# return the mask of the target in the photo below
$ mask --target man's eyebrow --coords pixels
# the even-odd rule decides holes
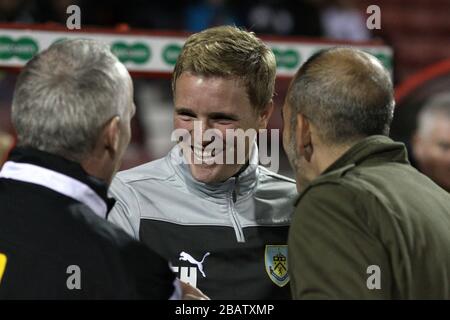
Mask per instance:
[[[450,148],[450,142],[446,141],[441,141],[443,140],[439,141],[438,140],[438,144],[440,147],[449,148]]]
[[[212,119],[227,119],[236,121],[240,119],[239,118],[237,115],[231,113],[219,112],[211,112],[213,113],[209,113],[208,117]]]
[[[178,114],[183,114],[193,116],[195,116],[195,111],[194,113],[191,109],[183,107],[177,108],[176,106],[175,111]]]

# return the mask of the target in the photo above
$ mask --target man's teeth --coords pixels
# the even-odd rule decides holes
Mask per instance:
[[[210,151],[212,152],[203,151],[203,149],[193,148],[193,151],[196,158],[206,160],[210,160],[214,159],[215,154],[215,150]]]

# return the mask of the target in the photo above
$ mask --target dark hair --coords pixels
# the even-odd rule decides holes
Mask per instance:
[[[319,133],[325,142],[343,144],[371,135],[388,135],[393,116],[394,102],[393,88],[389,73],[376,58],[362,51],[349,48],[331,48],[319,52],[309,58],[302,66],[296,74],[289,89],[287,100],[293,111],[292,115],[293,129],[296,124],[296,114],[301,113],[319,128]]]

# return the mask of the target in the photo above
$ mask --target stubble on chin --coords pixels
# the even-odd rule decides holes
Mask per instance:
[[[302,192],[310,182],[307,176],[307,171],[302,161],[301,157],[296,149],[296,144],[293,138],[289,143],[289,149],[288,156],[291,166],[294,171],[296,179],[298,193]]]

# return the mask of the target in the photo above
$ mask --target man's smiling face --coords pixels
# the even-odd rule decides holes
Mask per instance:
[[[224,181],[238,172],[243,163],[224,164],[210,163],[211,156],[216,157],[222,156],[225,163],[225,147],[234,146],[235,142],[226,140],[226,129],[241,129],[245,131],[249,129],[257,130],[264,127],[266,123],[251,104],[244,84],[239,79],[231,78],[197,76],[186,72],[177,79],[174,101],[175,102],[174,125],[175,129],[185,129],[190,133],[191,141],[182,141],[182,148],[191,148],[193,152],[185,152],[185,156],[190,156],[189,162],[192,175],[196,180],[206,183],[214,183]],[[209,129],[219,130],[221,134],[215,137],[214,145],[222,144],[222,150],[218,150],[211,155],[210,148],[206,148],[212,141],[203,139],[203,132]],[[196,131],[197,137],[194,136],[194,121],[201,121],[201,130]],[[245,159],[248,159],[249,147],[248,144],[245,149]]]

